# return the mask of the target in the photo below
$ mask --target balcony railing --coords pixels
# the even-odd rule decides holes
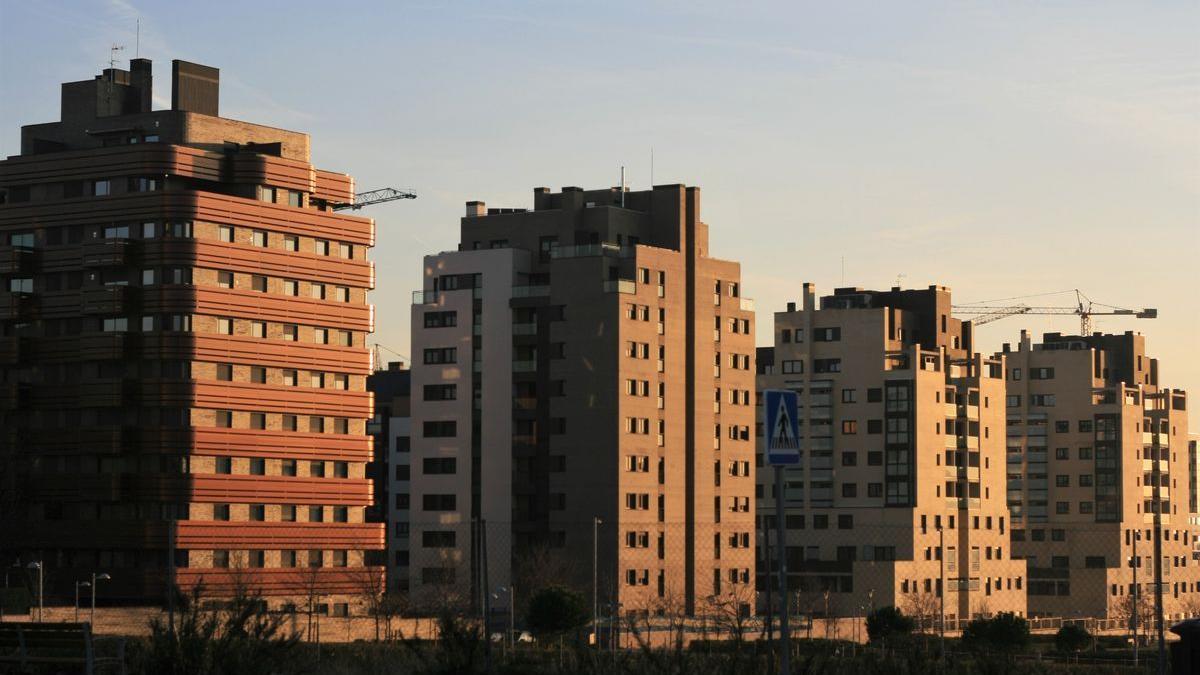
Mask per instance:
[[[546,297],[550,295],[551,287],[547,285],[522,285],[522,286],[512,286],[512,298]]]
[[[433,305],[438,303],[439,297],[439,292],[435,290],[418,290],[412,292],[412,305]]]

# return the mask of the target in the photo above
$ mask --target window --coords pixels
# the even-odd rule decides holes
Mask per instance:
[[[293,324],[287,324],[282,327],[282,339],[289,341],[298,341],[298,326]]]
[[[267,327],[265,322],[255,321],[251,323],[251,337],[263,339],[267,337]]]
[[[443,438],[456,436],[456,421],[452,420],[446,421],[425,421],[423,424],[423,435],[427,438]]]
[[[338,246],[339,250],[339,256],[344,259],[353,259],[353,245],[345,242],[339,242]]]
[[[451,347],[449,348],[429,348],[424,350],[423,357],[424,364],[450,364],[456,362],[456,348]]]
[[[1006,395],[1006,406],[1009,408],[1016,408],[1021,406],[1021,395]]]
[[[832,358],[826,359],[813,359],[813,373],[834,373],[841,372],[841,359]]]
[[[883,487],[882,483],[868,483],[868,498],[882,498],[883,494]]]
[[[336,461],[333,463],[334,467],[334,477],[339,478],[348,478],[349,471],[348,470],[349,464],[345,461]]]
[[[314,332],[314,343],[319,344],[329,344],[329,330],[326,328],[318,328],[313,328]]]
[[[266,276],[258,275],[252,275],[251,280],[251,287],[253,291],[266,293],[268,289],[268,281]]]
[[[456,510],[456,495],[452,494],[423,494],[422,505],[424,511],[452,511]]]
[[[212,557],[212,564],[214,568],[228,568],[230,565],[230,555],[228,550],[214,550]]]
[[[815,342],[825,342],[840,341],[840,327],[831,327],[827,328],[816,328],[813,332],[813,338]]]
[[[314,250],[317,255],[328,256],[330,255],[331,247],[330,242],[326,240],[316,239],[314,242]]]
[[[437,312],[425,312],[423,322],[425,328],[431,328],[452,327],[457,325],[457,312],[453,311],[439,311]]]
[[[261,504],[251,504],[249,507],[249,520],[261,522],[266,520],[265,513],[265,505]]]
[[[841,397],[843,403],[852,403],[856,402],[856,389],[842,389],[842,393]]]
[[[232,428],[232,412],[227,410],[219,410],[215,412],[215,426],[222,428]]]
[[[302,193],[294,190],[288,190],[288,205],[295,208],[299,208],[302,207]]]
[[[310,286],[310,297],[323,300],[326,298],[326,290],[324,284],[314,282]]]
[[[448,475],[456,473],[456,458],[452,457],[433,457],[423,459],[423,473],[427,475]]]
[[[1030,394],[1030,406],[1051,407],[1055,406],[1056,398],[1054,394]]]
[[[266,430],[266,417],[264,413],[256,412],[252,412],[249,417],[251,429],[262,430]]]
[[[232,381],[233,377],[233,366],[230,364],[216,364],[216,379],[220,381]]]
[[[853,514],[838,514],[838,529],[853,529]]]
[[[259,186],[259,200],[268,203],[274,203],[276,196],[276,190],[274,187],[266,186]]]
[[[213,504],[213,519],[217,521],[230,521],[230,504]]]
[[[350,303],[350,288],[339,286],[335,288],[335,300],[339,302],[346,303]]]
[[[225,271],[218,271],[218,285],[220,288],[231,289],[234,287],[234,276],[233,272]]]
[[[91,182],[91,194],[94,196],[107,196],[111,194],[111,181],[107,179],[97,180]]]
[[[424,401],[448,401],[456,399],[456,384],[450,384],[444,385],[440,384],[434,384],[430,385],[424,385]]]
[[[234,229],[232,226],[222,225],[218,227],[219,241],[227,243],[234,243]]]
[[[422,532],[422,546],[425,548],[454,548],[456,545],[456,532],[452,530],[426,530]]]
[[[252,235],[251,242],[253,246],[266,248],[268,245],[268,234],[266,231],[258,230],[253,230]]]
[[[297,252],[299,248],[299,238],[295,235],[284,235],[284,250],[292,252]]]
[[[1030,378],[1032,380],[1045,380],[1054,378],[1054,368],[1031,368],[1029,372]]]
[[[851,435],[857,433],[857,420],[843,420],[841,425],[842,435]]]

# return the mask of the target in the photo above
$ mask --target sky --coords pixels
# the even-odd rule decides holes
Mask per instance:
[[[389,186],[413,189],[419,198],[371,208],[377,223],[376,337],[389,359],[408,354],[410,291],[421,287],[421,255],[455,248],[465,201],[482,200],[490,206],[531,207],[534,186],[602,188],[618,184],[621,165],[632,190],[669,182],[699,185],[714,256],[742,262],[744,292],[757,300],[759,344],[770,342],[772,317],[811,280],[821,294],[841,285],[871,288],[949,286],[963,303],[1080,289],[1095,301],[1128,308],[1157,307],[1158,320],[1097,317],[1094,330],[1144,332],[1165,386],[1200,390],[1200,3],[1020,2],[604,2],[342,2],[184,2],[0,0],[0,157],[19,153],[19,125],[58,120],[59,83],[90,78],[107,66],[114,43],[123,67],[137,52],[156,63],[156,107],[168,107],[170,59],[185,59],[221,68],[221,115],[311,133],[314,164],[355,175],[360,190]],[[1019,331],[1077,333],[1076,317],[1015,316],[980,327],[976,338],[985,352],[1017,340]],[[1071,306],[1074,293],[1012,301]]]

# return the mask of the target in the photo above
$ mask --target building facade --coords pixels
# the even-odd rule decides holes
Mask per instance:
[[[800,613],[819,616],[863,616],[874,607],[895,606],[932,626],[943,611],[949,624],[991,612],[1025,612],[1025,564],[1011,557],[1004,487],[1004,360],[985,358],[973,351],[971,327],[951,317],[950,290],[943,287],[880,292],[844,287],[818,300],[812,284],[804,284],[802,303],[775,313],[774,347],[759,349],[757,390],[790,389],[800,393],[801,464],[785,470],[785,549],[789,590]],[[761,590],[772,593],[777,586],[774,468],[760,470],[757,489],[764,535],[759,537]]]
[[[374,503],[368,513],[368,521],[386,523],[386,560],[388,592],[406,594],[409,589],[409,558],[410,552],[409,519],[410,515],[411,435],[410,402],[411,372],[402,362],[389,362],[386,369],[376,371],[367,378],[367,388],[374,396],[375,414],[367,427],[374,440],[374,459],[368,466],[368,474],[374,484]]]
[[[698,611],[707,601],[752,604],[753,549],[753,305],[741,295],[739,265],[709,257],[707,227],[700,219],[700,189],[666,184],[646,191],[536,188],[533,209],[494,209],[469,201],[458,250],[426,257],[423,289],[415,294],[412,309],[413,391],[411,577],[414,601],[447,600],[451,588],[475,598],[480,588],[529,588],[556,581],[595,589],[601,612]],[[493,593],[499,607],[511,600],[502,593]]]
[[[1038,345],[1024,331],[1015,349],[1006,344],[1001,355],[1007,362],[1007,467],[1014,554],[1027,560],[1029,569],[1029,607],[1032,615],[1103,617],[1126,620],[1132,608],[1152,602],[1156,544],[1161,558],[1165,615],[1170,619],[1200,610],[1200,559],[1194,493],[1195,471],[1189,451],[1186,392],[1160,386],[1158,362],[1147,355],[1144,337],[1137,334],[1074,336],[1047,333]],[[1161,542],[1155,542],[1158,527],[1162,531]]]
[[[275,603],[318,598],[335,612],[348,612],[366,577],[382,569],[374,559],[384,545],[382,524],[364,522],[372,488],[364,473],[372,448],[364,427],[373,407],[364,383],[372,364],[364,341],[373,328],[373,310],[365,299],[375,277],[366,253],[375,241],[373,220],[333,212],[338,205],[353,201],[353,179],[311,166],[308,135],[220,117],[218,69],[174,61],[170,110],[152,110],[151,61],[136,58],[128,71],[110,68],[94,79],[63,84],[61,121],[22,127],[21,154],[0,162],[0,272],[5,278],[0,300],[0,423],[0,560],[44,563],[48,595],[70,593],[71,583],[97,570],[112,575],[103,593],[125,601],[162,601],[169,581],[186,590],[202,581],[208,594],[225,595],[241,585],[264,592]]]

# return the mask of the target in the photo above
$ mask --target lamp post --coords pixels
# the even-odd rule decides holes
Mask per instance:
[[[91,608],[91,615],[90,620],[92,624],[92,631],[95,632],[95,616],[97,583],[100,581],[105,581],[111,579],[110,575],[106,573],[97,574],[93,572],[91,584],[92,597]]]
[[[592,624],[592,637],[594,646],[599,648],[598,623],[599,618],[598,615],[599,606],[598,599],[598,528],[602,521],[599,517],[593,517],[593,559],[592,563],[593,579],[593,601]]]
[[[44,610],[44,567],[42,561],[34,561],[27,565],[28,569],[36,569],[38,572],[38,622],[42,622]]]
[[[84,581],[75,581],[75,622],[79,624],[79,592],[81,587],[85,588],[91,586],[90,582]]]

